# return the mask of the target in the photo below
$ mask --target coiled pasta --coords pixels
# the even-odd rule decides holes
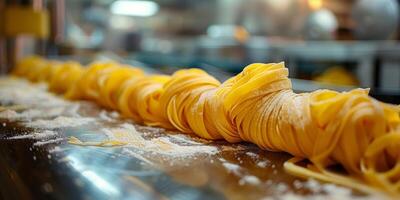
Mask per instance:
[[[400,107],[380,102],[368,96],[368,90],[360,89],[340,93],[328,90],[320,90],[310,93],[297,94],[293,92],[287,70],[282,63],[261,64],[257,63],[247,66],[242,72],[222,83],[200,69],[186,69],[177,71],[172,76],[158,75],[146,75],[139,69],[111,62],[94,63],[85,69],[78,64],[69,62],[61,63],[36,57],[31,57],[20,61],[14,72],[15,75],[25,77],[33,81],[48,81],[52,91],[65,94],[66,98],[93,100],[108,108],[119,110],[123,115],[146,125],[159,126],[170,129],[174,128],[185,133],[192,133],[207,139],[224,139],[230,142],[248,141],[270,151],[283,151],[291,154],[295,157],[285,163],[285,167],[290,173],[300,176],[310,177],[345,185],[367,192],[378,189],[395,196],[400,195]],[[339,164],[345,169],[345,174],[328,170],[328,167]],[[298,163],[305,159],[311,162],[306,166]]]

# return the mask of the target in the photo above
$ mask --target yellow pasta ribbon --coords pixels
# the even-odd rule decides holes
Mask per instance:
[[[70,61],[63,63],[57,67],[55,67],[48,80],[49,84],[49,90],[56,93],[62,94],[66,92],[69,88],[73,87],[79,79],[84,70],[84,68],[77,62]]]

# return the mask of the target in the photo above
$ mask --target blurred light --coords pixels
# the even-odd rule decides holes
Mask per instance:
[[[159,9],[159,7],[157,3],[150,1],[137,1],[131,0],[133,1],[125,0],[120,0],[113,2],[110,9],[113,14],[122,15],[135,16],[144,17],[148,17],[153,15],[157,13]]]
[[[110,19],[109,24],[113,29],[124,30],[133,30],[135,26],[135,20],[130,17],[126,16],[118,15],[113,15],[112,17],[111,15],[111,21]]]
[[[268,0],[267,2],[272,9],[277,11],[281,11],[282,12],[288,9],[294,2],[294,0]]]
[[[308,0],[309,7],[313,10],[317,10],[321,8],[323,4],[322,0]]]
[[[90,181],[97,187],[102,191],[106,192],[107,194],[111,194],[113,195],[118,194],[118,190],[113,186],[102,178],[92,171],[88,170],[82,172],[82,175],[88,179]]]
[[[101,191],[105,192],[106,194],[116,196],[114,195],[119,195],[119,191],[114,186],[98,175],[94,172],[90,170],[85,169],[86,167],[76,158],[74,156],[68,155],[66,158],[69,160],[72,167],[79,172],[89,181],[94,185]]]
[[[232,38],[240,42],[244,42],[248,39],[249,35],[248,31],[242,26],[230,25],[212,25],[207,29],[207,33],[209,37],[216,38]]]
[[[307,39],[316,40],[331,40],[335,38],[335,34],[338,26],[338,24],[337,20],[335,16],[330,10],[324,9],[319,9],[319,10],[312,12],[309,16],[307,20],[305,28],[306,30],[306,37]]]
[[[242,26],[238,26],[235,30],[235,33],[234,33],[236,40],[238,40],[240,42],[244,42],[248,40],[249,36],[249,34],[247,30]]]

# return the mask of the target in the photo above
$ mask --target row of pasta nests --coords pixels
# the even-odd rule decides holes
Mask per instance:
[[[296,94],[292,90],[287,70],[283,63],[257,64],[248,65],[242,72],[222,83],[200,69],[188,69],[180,70],[171,75],[146,75],[141,69],[113,62],[94,62],[85,68],[76,62],[63,62],[46,60],[39,57],[29,57],[20,61],[13,73],[18,76],[25,77],[34,82],[43,81],[49,83],[49,90],[62,95],[69,99],[81,99],[92,100],[107,108],[118,110],[125,116],[147,125],[179,130],[185,133],[192,133],[207,139],[224,139],[230,142],[249,141],[264,149],[287,152],[295,157],[284,164],[287,171],[298,176],[309,177],[344,185],[366,192],[380,190],[398,198],[400,191],[400,107],[383,103],[368,96],[368,90],[358,89],[343,93],[327,90],[320,90],[310,93]],[[345,174],[328,170],[329,167],[338,164],[344,168]],[[299,164],[306,158],[309,164]]]

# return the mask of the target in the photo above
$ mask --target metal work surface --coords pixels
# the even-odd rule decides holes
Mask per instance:
[[[317,197],[334,199],[367,198],[354,193],[349,189],[312,180],[302,180],[288,174],[283,169],[282,164],[291,157],[287,154],[268,152],[248,143],[232,144],[222,141],[209,141],[158,128],[141,126],[121,117],[115,112],[107,111],[89,102],[69,102],[48,93],[43,85],[35,85],[19,80],[1,78],[0,83],[0,157],[0,190],[3,198],[11,199],[188,199],[288,199],[292,197],[303,198]],[[73,136],[83,141],[104,141],[113,137],[112,130],[132,130],[131,142],[127,144],[103,147],[74,145],[67,142]]]

